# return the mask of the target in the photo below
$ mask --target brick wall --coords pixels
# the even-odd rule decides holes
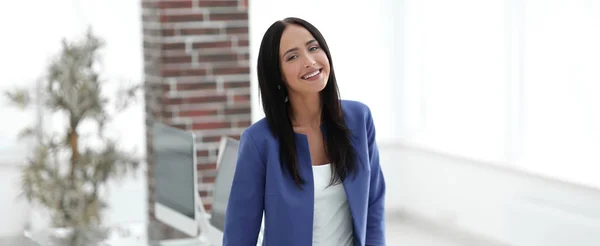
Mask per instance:
[[[225,135],[238,138],[242,131],[251,124],[248,31],[248,2],[243,0],[142,0],[142,12],[145,80],[146,120],[148,163],[148,206],[149,220],[155,226],[150,235],[161,234],[160,238],[175,238],[182,237],[181,233],[156,221],[153,209],[154,196],[153,189],[153,167],[150,125],[152,121],[158,121],[196,133],[198,144],[197,162],[199,192],[208,211],[211,207],[212,193],[216,170],[216,161],[220,137]]]

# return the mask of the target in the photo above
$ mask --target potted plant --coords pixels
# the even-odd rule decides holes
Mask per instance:
[[[63,39],[61,50],[51,62],[37,88],[33,89],[34,93],[27,89],[16,89],[6,92],[7,98],[16,106],[22,109],[30,107],[37,101],[40,107],[52,115],[57,115],[65,119],[67,123],[62,131],[55,131],[45,128],[41,119],[36,126],[24,128],[18,137],[34,139],[34,146],[22,170],[21,186],[23,195],[31,204],[40,205],[49,211],[52,228],[64,228],[69,236],[67,240],[70,245],[90,245],[88,232],[95,228],[101,228],[103,210],[108,206],[100,193],[105,184],[112,179],[119,178],[136,169],[141,161],[134,153],[122,150],[116,141],[103,134],[106,125],[115,114],[125,109],[136,96],[137,86],[123,90],[115,102],[116,110],[108,109],[112,102],[101,93],[107,82],[99,75],[99,52],[105,43],[89,30],[82,40],[69,42]],[[81,126],[93,122],[97,129],[92,136],[81,136]]]

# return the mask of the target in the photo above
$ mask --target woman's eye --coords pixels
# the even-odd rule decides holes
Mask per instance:
[[[315,51],[319,49],[319,47],[317,46],[312,46],[314,47],[310,47],[309,50],[310,51]]]
[[[288,57],[287,61],[290,61],[297,58],[297,55],[293,55],[289,57]]]

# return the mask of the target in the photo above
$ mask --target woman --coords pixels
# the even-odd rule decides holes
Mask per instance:
[[[378,151],[375,142],[375,130],[369,108],[360,102],[340,100],[330,53],[324,38],[312,24],[297,18],[288,18],[276,22],[266,31],[261,44],[258,60],[258,77],[263,107],[266,117],[250,126],[242,135],[240,142],[239,155],[226,214],[223,244],[227,246],[256,245],[264,210],[264,245],[285,246],[329,245],[333,246],[360,245],[385,245],[384,208],[385,182],[379,163]]]

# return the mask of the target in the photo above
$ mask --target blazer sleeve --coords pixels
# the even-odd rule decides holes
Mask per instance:
[[[382,246],[386,245],[385,238],[385,216],[384,212],[385,204],[385,198],[386,186],[382,170],[380,166],[379,155],[375,137],[375,128],[370,109],[367,108],[368,115],[367,120],[367,133],[369,157],[371,172],[368,201],[368,210],[366,236],[366,245],[377,246]]]
[[[261,155],[250,133],[246,130],[241,136],[238,154],[238,158],[226,211],[223,241],[223,246],[239,246],[256,245],[261,225],[263,213],[264,205],[265,165],[261,158]]]

